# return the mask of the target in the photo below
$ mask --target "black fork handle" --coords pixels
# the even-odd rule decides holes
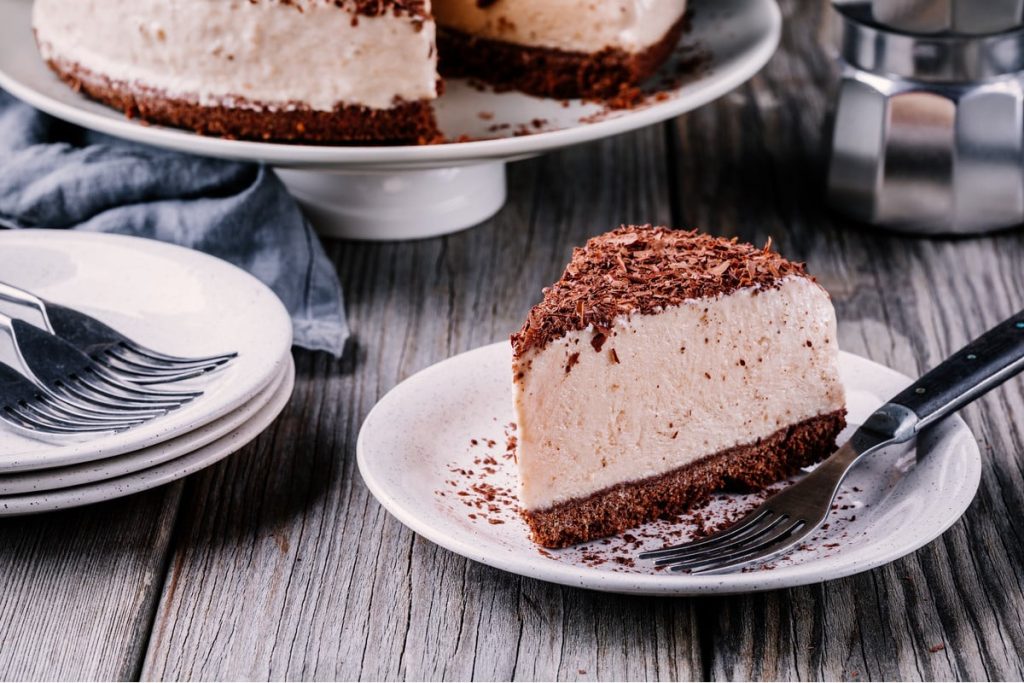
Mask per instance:
[[[897,436],[909,438],[925,427],[953,413],[1024,370],[1024,310],[988,331],[952,355],[892,399],[887,406],[874,415],[865,425],[869,429],[874,426],[878,431],[903,432]],[[885,429],[881,424],[871,425],[880,416],[890,418],[899,412],[899,406],[912,412],[916,419],[903,424],[900,430],[894,424]],[[898,410],[885,410],[891,407]]]

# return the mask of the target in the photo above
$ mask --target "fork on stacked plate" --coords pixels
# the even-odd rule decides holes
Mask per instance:
[[[148,239],[81,231],[0,229],[0,282],[0,325],[0,517],[38,513],[100,502],[157,487],[200,470],[238,451],[268,428],[288,404],[295,381],[291,316],[275,293],[252,275],[222,260],[197,251]]]
[[[194,379],[222,368],[238,355],[234,352],[204,357],[177,357],[146,347],[87,314],[45,300],[21,288],[0,281],[0,419],[17,432],[37,438],[68,437],[127,430],[173,411],[202,395],[201,389],[174,390],[154,387]]]

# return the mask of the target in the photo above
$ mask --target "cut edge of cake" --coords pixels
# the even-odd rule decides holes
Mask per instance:
[[[454,29],[438,26],[438,37],[441,75],[448,78],[478,78],[500,91],[515,90],[536,96],[563,99],[606,99],[616,97],[628,88],[635,87],[653,75],[674,51],[687,25],[687,16],[681,16],[656,43],[637,52],[631,52],[615,47],[606,47],[596,52],[580,52],[540,46],[531,46],[470,35]]]

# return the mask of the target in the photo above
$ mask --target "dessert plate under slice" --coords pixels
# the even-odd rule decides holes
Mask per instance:
[[[654,522],[617,537],[563,550],[544,550],[530,541],[526,526],[515,510],[516,473],[513,452],[514,430],[510,376],[511,350],[506,341],[456,356],[416,374],[388,393],[368,415],[357,442],[358,467],[371,493],[403,524],[435,543],[471,559],[521,575],[572,586],[622,593],[683,595],[759,591],[819,582],[869,570],[910,553],[939,536],[959,518],[973,499],[980,480],[981,462],[976,440],[958,415],[941,423],[908,448],[880,453],[858,466],[845,483],[829,526],[804,547],[766,564],[730,574],[695,576],[658,571],[635,556],[642,550],[687,540],[701,528],[709,529],[744,512],[763,499],[763,495],[720,494],[705,508],[684,516],[678,523]],[[850,425],[841,440],[873,410],[910,382],[908,377],[863,358],[843,352],[839,364],[847,395]]]
[[[268,401],[245,421],[219,438],[196,450],[159,465],[125,475],[89,484],[31,494],[0,497],[0,517],[21,516],[77,507],[119,498],[161,486],[199,471],[234,453],[253,440],[273,422],[288,403],[294,386],[294,366],[289,358],[280,383]]]
[[[37,294],[48,301],[76,308],[114,327],[147,347],[178,356],[202,356],[234,351],[240,354],[224,370],[176,386],[200,388],[206,393],[181,408],[122,433],[58,445],[22,437],[0,426],[0,474],[65,466],[116,456],[178,437],[225,416],[251,400],[272,382],[290,360],[291,320],[277,296],[259,280],[231,264],[196,251],[155,241],[119,235],[59,230],[0,230],[0,272],[2,280]]]
[[[276,378],[254,398],[236,410],[221,418],[181,436],[135,451],[112,457],[69,466],[0,475],[0,497],[43,492],[99,482],[151,468],[202,448],[247,423],[278,395],[283,385],[287,385],[294,373],[294,363],[288,363]]]

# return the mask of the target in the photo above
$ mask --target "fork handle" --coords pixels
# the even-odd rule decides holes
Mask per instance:
[[[0,281],[0,304],[5,302],[24,308],[32,309],[42,321],[41,327],[51,334],[54,330],[47,314],[46,305],[44,301],[30,292]],[[0,306],[0,314],[5,313],[12,318],[20,318],[24,316],[15,314],[10,307]]]
[[[0,312],[0,363],[7,365],[35,384],[40,385],[38,378],[32,371],[22,354],[19,346],[13,320]]]
[[[955,353],[895,397],[889,402],[910,409],[918,418],[914,427],[914,433],[958,410],[1024,370],[1024,310],[988,331]]]

